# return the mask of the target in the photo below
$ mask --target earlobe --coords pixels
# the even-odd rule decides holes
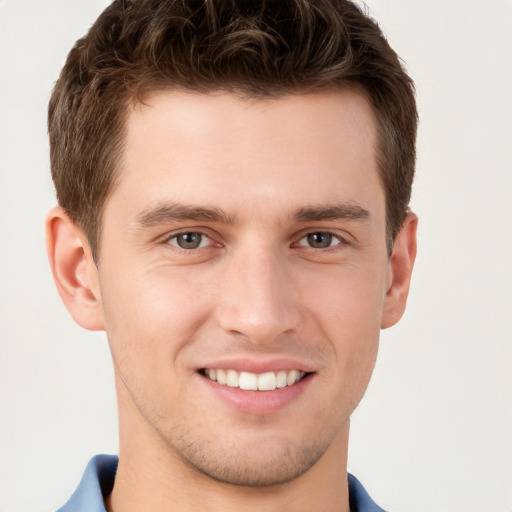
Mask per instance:
[[[91,255],[90,247],[84,234],[77,226],[73,224],[62,207],[54,207],[48,214],[46,220],[46,241],[48,257],[55,283],[62,300],[73,318],[81,326],[90,330],[103,330],[104,326],[97,269]]]
[[[418,219],[416,215],[409,211],[403,223],[402,227],[395,240],[394,247],[389,264],[389,285],[384,300],[383,311],[381,321],[381,328],[384,329],[392,326],[398,322],[402,316],[405,310],[417,248],[417,241],[416,236]]]

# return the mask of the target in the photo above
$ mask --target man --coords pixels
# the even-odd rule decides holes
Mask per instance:
[[[374,22],[349,1],[207,2],[138,0],[113,2],[71,52],[51,98],[49,113],[52,173],[59,202],[47,218],[48,253],[58,291],[75,321],[86,329],[106,331],[113,359],[119,408],[120,457],[96,456],[88,466],[78,489],[61,511],[214,510],[379,511],[378,507],[346,467],[350,416],[366,389],[376,358],[380,330],[397,323],[404,311],[416,249],[416,217],[408,209],[414,166],[417,117],[412,83]]]

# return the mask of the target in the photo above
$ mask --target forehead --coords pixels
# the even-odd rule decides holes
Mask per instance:
[[[262,154],[271,141],[310,142],[317,150],[321,146],[329,146],[336,138],[339,143],[345,142],[344,152],[358,149],[354,143],[374,142],[376,125],[373,111],[366,93],[361,89],[356,87],[308,94],[293,94],[257,99],[221,91],[214,91],[210,93],[198,93],[181,90],[171,90],[149,94],[142,103],[133,104],[128,112],[126,148],[137,151],[140,147],[139,143],[151,132],[156,143],[157,132],[169,141],[171,136],[176,142],[194,143],[198,148],[224,145],[228,142],[226,134],[233,146],[241,144]],[[306,154],[307,146],[301,153]]]
[[[295,210],[309,203],[366,202],[376,190],[382,192],[378,177],[376,161],[376,125],[372,109],[364,94],[353,90],[332,91],[300,95],[288,95],[270,99],[247,99],[223,92],[204,94],[172,90],[153,94],[142,103],[132,107],[127,118],[124,153],[116,195],[140,210],[150,203],[169,200],[194,204],[209,204],[226,209],[260,208],[275,199],[287,204]]]

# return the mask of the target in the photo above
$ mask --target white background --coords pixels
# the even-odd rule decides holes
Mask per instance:
[[[416,2],[408,0],[371,0],[367,4],[416,81],[421,121],[417,178],[412,205],[420,217],[419,254],[408,311],[399,326],[383,333],[379,360],[366,397],[353,418],[349,469],[358,476],[378,503],[394,512],[512,512],[512,81],[512,0],[435,0]],[[74,489],[90,456],[98,452],[117,452],[116,408],[109,354],[104,335],[80,330],[68,317],[53,286],[44,251],[43,217],[54,201],[49,172],[45,109],[53,83],[71,46],[107,4],[106,0],[0,0],[0,401],[0,512],[51,511],[64,503]]]

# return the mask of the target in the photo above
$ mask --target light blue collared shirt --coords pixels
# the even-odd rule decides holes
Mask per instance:
[[[78,487],[66,504],[56,512],[106,512],[104,504],[104,496],[108,496],[112,490],[118,463],[118,457],[110,455],[97,455],[88,463],[81,481]],[[349,474],[348,477],[350,506],[352,512],[386,512],[381,508],[375,504],[359,481],[353,476]]]

